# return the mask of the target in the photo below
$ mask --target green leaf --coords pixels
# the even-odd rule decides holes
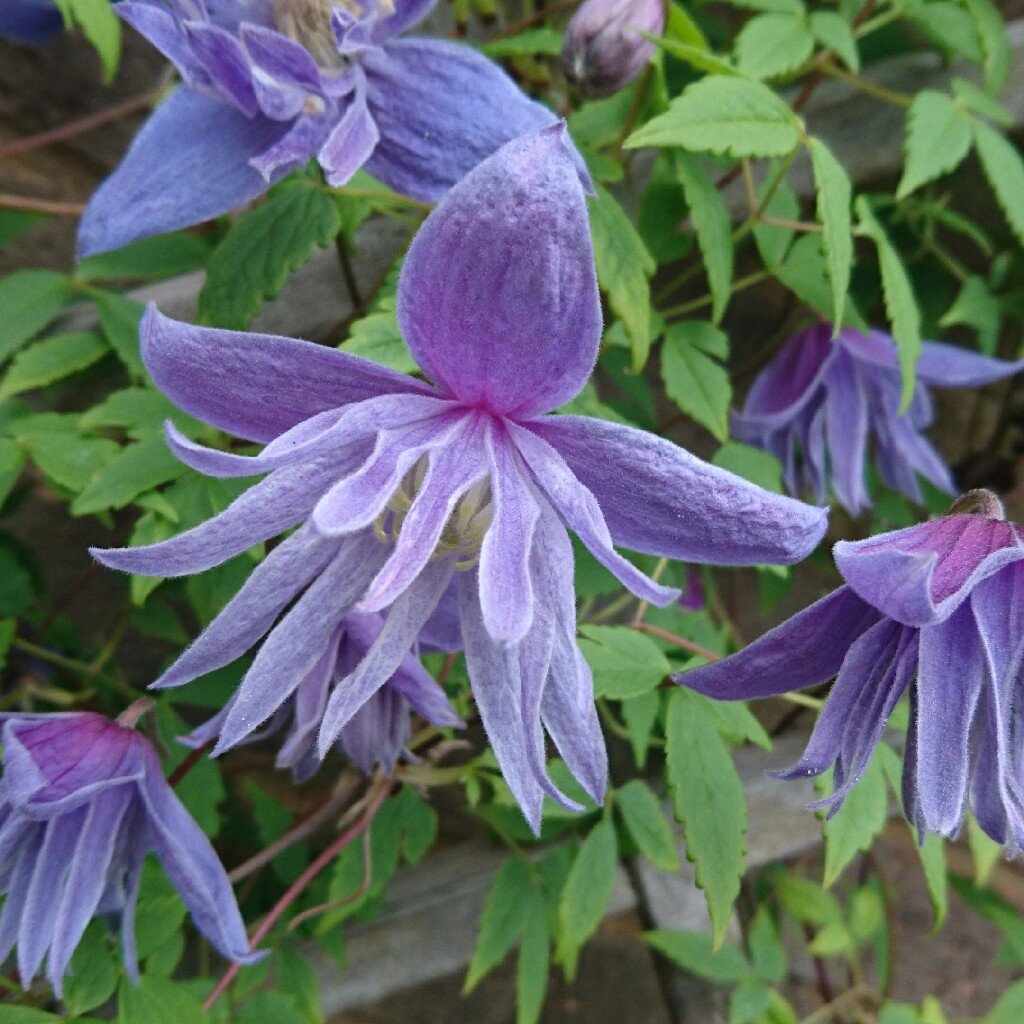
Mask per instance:
[[[747,936],[754,972],[760,980],[774,984],[780,984],[786,979],[788,959],[780,937],[778,926],[766,906],[762,905],[755,914],[748,931]]]
[[[980,40],[983,57],[982,66],[985,89],[995,96],[1008,81],[1013,65],[1013,52],[1008,38],[1006,25],[999,9],[991,0],[962,0],[973,20]]]
[[[208,1024],[208,1018],[201,1001],[177,983],[165,978],[142,975],[137,986],[126,977],[122,980],[119,992],[119,1009],[118,1024]]]
[[[6,438],[0,438],[0,508],[5,503],[19,478],[25,462],[25,457],[21,448],[16,442]]]
[[[976,21],[964,6],[952,0],[926,0],[926,2],[904,3],[911,23],[940,48],[950,54],[962,56],[976,64],[983,63],[984,52]]]
[[[727,368],[708,354],[707,346],[701,343],[710,335],[726,336],[709,323],[700,321],[681,321],[671,324],[667,329],[661,352],[661,374],[667,393],[682,411],[704,426],[719,440],[724,442],[729,437],[729,410],[732,399],[732,390]]]
[[[248,997],[237,1012],[233,1016],[233,1024],[301,1024],[306,1024],[308,1019],[302,1011],[294,998],[281,992],[273,990],[259,990]]]
[[[593,827],[582,844],[570,871],[561,895],[558,908],[559,933],[555,958],[562,964],[569,979],[574,977],[580,948],[596,930],[602,919],[613,891],[617,861],[617,845],[614,826],[610,817],[605,816]]]
[[[924,873],[930,901],[934,916],[933,933],[939,929],[944,921],[948,910],[945,846],[943,838],[933,833],[925,833],[924,842],[916,845]]]
[[[921,314],[906,270],[864,195],[856,200],[860,231],[873,241],[877,249],[886,312],[891,324],[893,338],[896,343],[902,382],[901,413],[906,411],[914,391],[915,381],[914,370],[921,351]],[[1022,186],[1024,188],[1024,166],[1021,166]]]
[[[504,861],[496,873],[479,922],[479,930],[473,954],[463,987],[463,994],[472,991],[483,977],[504,959],[522,933],[527,920],[523,912],[533,886],[529,865],[522,858],[514,857]]]
[[[686,689],[677,689],[669,698],[666,731],[666,771],[677,819],[683,822],[687,857],[696,864],[696,884],[704,889],[714,930],[715,946],[722,944],[743,871],[746,846],[747,809],[742,785],[725,742],[701,704]]]
[[[783,100],[764,84],[740,78],[717,75],[701,79],[686,88],[682,95],[673,100],[667,112],[654,118],[631,135],[626,142],[627,149],[648,146],[678,146],[696,152],[706,152],[735,157],[768,157],[789,155],[800,142],[800,121]]]
[[[142,879],[136,915],[136,945],[139,958],[145,960],[168,941],[181,927],[187,912],[181,898],[162,870],[154,857],[148,857],[143,866]]]
[[[17,210],[0,210],[0,249],[5,247],[36,225],[49,219],[46,215],[36,212]]]
[[[834,316],[834,300],[821,245],[822,240],[811,235],[802,236],[791,246],[782,265],[775,270],[775,276],[800,299],[822,314],[827,320]],[[844,306],[843,325],[866,331],[870,329],[848,296]]]
[[[110,393],[104,400],[84,413],[79,422],[81,429],[90,431],[107,428],[122,428],[138,440],[147,435],[163,435],[163,424],[168,419],[173,419],[177,427],[190,436],[215,436],[215,431],[182,412],[160,392],[151,387],[131,387]]]
[[[420,862],[432,847],[437,838],[439,827],[438,814],[430,804],[411,787],[404,787],[394,799],[399,809],[402,832],[402,854],[407,862],[414,865]]]
[[[542,892],[535,889],[530,893],[525,906],[525,919],[517,968],[516,993],[516,1024],[535,1024],[539,1020],[547,988],[550,968],[550,937],[547,906]]]
[[[289,945],[281,945],[275,951],[275,972],[278,989],[293,999],[308,1024],[322,1024],[323,1020],[319,983],[316,971],[307,957],[300,951]]]
[[[763,1024],[771,1019],[768,1014],[771,1007],[774,993],[770,987],[759,981],[746,979],[737,986],[730,994],[728,1024]]]
[[[838,811],[823,826],[825,848],[824,885],[829,888],[858,853],[869,849],[875,838],[884,828],[888,814],[888,796],[881,759],[874,755],[862,777],[847,795]]]
[[[111,948],[109,928],[105,922],[94,918],[89,924],[73,955],[64,981],[63,1002],[72,1016],[79,1016],[105,1003],[113,994],[117,986],[119,973]]]
[[[120,21],[113,11],[111,3],[106,0],[69,0],[73,18],[99,56],[103,70],[103,81],[108,84],[112,82],[116,74],[120,57],[121,37]]]
[[[0,323],[0,361],[7,359],[42,330],[53,318],[71,295],[71,283],[65,275],[42,269],[16,271],[0,280],[0,310],[4,311]]]
[[[777,458],[764,450],[735,441],[729,441],[718,450],[711,460],[712,464],[720,468],[728,470],[766,489],[783,494],[781,464]]]
[[[376,362],[402,373],[415,373],[419,370],[400,332],[395,311],[373,313],[354,322],[351,327],[349,339],[338,346],[341,350]]]
[[[1011,128],[1014,123],[1013,115],[1003,105],[982,89],[969,80],[958,77],[954,77],[951,84],[955,95],[958,101],[971,111],[991,119],[1004,128]]]
[[[51,481],[74,492],[82,490],[88,483],[121,449],[116,442],[107,439],[82,437],[75,429],[75,416],[62,417],[58,414],[43,414],[23,419],[12,425],[11,432],[25,448],[30,458]]]
[[[141,239],[122,248],[88,257],[77,264],[74,276],[76,280],[83,282],[135,279],[160,279],[184,274],[202,268],[212,252],[212,245],[203,238],[183,232],[175,232]]]
[[[760,255],[766,267],[771,268],[778,266],[783,261],[795,235],[794,229],[758,220],[753,226],[752,233]],[[779,220],[793,221],[800,218],[800,204],[793,189],[784,179],[776,189],[762,212]],[[773,165],[772,171],[765,183],[775,174],[778,168]]]
[[[851,207],[852,186],[846,171],[823,142],[813,137],[808,143],[811,156],[817,195],[817,215],[823,227],[825,266],[831,287],[834,325],[841,324],[848,290],[853,258]]]
[[[563,48],[563,34],[551,28],[542,27],[521,32],[511,36],[487,42],[480,47],[481,51],[493,59],[535,54],[559,56]]]
[[[739,70],[723,58],[713,53],[707,47],[666,37],[659,38],[645,33],[640,33],[666,52],[700,70],[719,75],[740,75]]]
[[[202,322],[233,329],[244,329],[261,308],[263,299],[275,297],[291,273],[309,260],[315,247],[329,245],[340,231],[341,221],[336,203],[328,193],[304,182],[273,192],[264,204],[237,220],[212,255],[207,266],[207,279],[199,300],[199,317]]]
[[[265,848],[289,830],[294,822],[293,814],[286,806],[262,789],[251,780],[246,779],[245,791],[252,803],[252,816],[261,843]],[[308,849],[304,848],[305,844],[296,844],[280,852],[270,863],[277,875],[285,885],[290,885],[298,878],[308,861]],[[154,602],[148,602],[147,607],[153,606]]]
[[[91,332],[76,332],[51,336],[24,349],[16,355],[0,385],[0,401],[19,393],[43,386],[64,378],[95,363],[108,352],[107,345],[98,334]]]
[[[608,697],[619,699],[634,697],[654,689],[671,672],[671,667],[659,647],[650,637],[624,626],[581,625],[579,646],[593,673],[595,697]]]
[[[138,381],[144,380],[146,376],[140,353],[139,325],[145,306],[114,292],[103,291],[95,295],[96,308],[104,334],[132,379]]]
[[[767,732],[743,701],[717,701],[698,695],[694,695],[700,697],[707,713],[712,719],[723,738],[730,744],[739,744],[751,742],[766,750],[772,750],[772,742]]]
[[[853,938],[845,924],[841,922],[830,922],[819,929],[807,947],[808,952],[814,957],[827,957],[849,955],[855,950],[856,946]]]
[[[850,898],[849,930],[857,943],[868,942],[885,924],[885,909],[881,894],[873,887],[869,885],[855,889]]]
[[[612,195],[598,184],[596,198],[588,203],[588,207],[598,282],[607,295],[611,308],[622,321],[629,336],[633,353],[633,371],[638,372],[645,364],[651,341],[649,278],[656,269],[656,265],[633,224]]]
[[[776,885],[777,894],[784,909],[793,917],[799,921],[814,925],[823,926],[843,922],[843,911],[836,898],[811,881],[791,875],[780,878]]]
[[[716,947],[711,936],[705,933],[679,930],[652,930],[644,933],[643,938],[651,946],[686,972],[717,984],[732,984],[745,978],[751,973],[751,966],[741,949],[726,940]]]
[[[658,690],[651,690],[644,694],[624,701],[621,705],[621,713],[628,732],[635,762],[638,770],[645,767],[654,727],[657,721],[661,705],[661,697]]]
[[[677,175],[683,188],[693,225],[701,251],[712,297],[712,317],[715,323],[720,322],[730,298],[733,270],[732,224],[724,199],[707,172],[698,160],[682,151],[675,154]]]
[[[968,814],[967,819],[968,833],[967,837],[974,863],[975,881],[978,886],[985,886],[988,882],[995,867],[1002,858],[1003,854],[1002,846],[990,837],[982,830],[973,814]]]
[[[995,196],[1018,240],[1024,245],[1024,161],[1014,145],[994,129],[983,122],[975,120],[972,125],[975,144],[983,169]]]
[[[737,37],[735,45],[736,63],[742,72],[761,79],[778,77],[797,70],[809,60],[814,51],[814,37],[804,12],[796,13],[769,13],[756,16],[746,22]]]
[[[4,1004],[2,1008],[1,1024],[63,1024],[68,1018],[46,1012],[33,1007]]]
[[[1024,1019],[1024,980],[1018,980],[1003,993],[989,1012],[982,1018],[982,1024],[1017,1024]]]
[[[938,321],[941,328],[957,325],[969,326],[977,332],[979,348],[987,355],[995,357],[1001,316],[997,298],[992,294],[985,280],[977,275],[972,275],[964,281],[955,300]]]
[[[847,66],[853,73],[859,71],[860,61],[856,40],[849,22],[838,13],[830,11],[815,11],[809,15],[809,27],[815,38],[823,47],[834,52]]]
[[[969,120],[949,96],[927,88],[916,95],[907,111],[904,149],[905,168],[896,193],[897,199],[903,199],[920,186],[954,170],[967,155],[972,141]]]
[[[897,1002],[887,1002],[880,1010],[878,1014],[878,1024],[919,1024],[919,1017],[916,1007],[909,1003]]]
[[[89,483],[71,505],[72,515],[83,515],[109,509],[121,508],[142,493],[183,475],[187,471],[169,450],[163,438],[154,437],[123,447],[118,454],[95,473]]]
[[[643,780],[632,779],[615,792],[615,805],[619,811],[630,834],[638,848],[651,863],[662,870],[671,872],[679,869],[679,858],[675,840],[662,810],[660,801]]]

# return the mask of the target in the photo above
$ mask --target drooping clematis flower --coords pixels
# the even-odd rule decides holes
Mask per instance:
[[[641,35],[640,31],[659,36],[664,28],[664,5],[662,0],[584,0],[576,10],[566,30],[561,62],[567,76],[581,84],[589,95],[598,97],[609,95],[625,87],[639,75],[655,52],[656,45]]]
[[[413,653],[407,653],[392,676],[378,689],[341,729],[336,740],[337,749],[369,775],[377,764],[386,773],[392,773],[399,758],[413,758],[406,748],[411,735],[411,713],[416,712],[432,725],[457,727],[464,724],[433,677],[429,675]],[[316,748],[317,735],[327,704],[336,686],[357,668],[383,629],[385,617],[379,613],[361,614],[352,612],[343,618],[319,660],[263,728],[248,735],[243,742],[253,742],[286,729],[287,736],[275,760],[278,768],[290,768],[297,782],[305,781],[318,770],[321,760]],[[457,650],[460,645],[455,622],[453,631],[446,622],[438,631],[435,614],[420,635],[421,645],[432,650]],[[235,703],[233,699],[221,712],[182,739],[191,747],[201,747],[219,737]],[[234,601],[246,600],[244,590]]]
[[[336,684],[323,715],[318,744],[321,755],[402,661],[454,577],[467,664],[479,713],[508,783],[536,830],[544,793],[572,807],[545,773],[544,728],[586,790],[599,801],[605,785],[606,756],[592,696],[592,679],[576,642],[573,561],[567,526],[629,590],[652,603],[665,604],[679,594],[650,580],[613,549],[614,544],[674,558],[734,564],[795,561],[810,552],[825,530],[826,512],[763,490],[644,431],[586,417],[547,415],[579,392],[594,366],[602,328],[585,198],[561,124],[512,141],[468,175],[427,219],[409,249],[398,287],[398,319],[404,338],[432,385],[338,351],[287,339],[176,324],[150,309],[142,326],[142,355],[155,382],[177,405],[214,426],[267,445],[255,458],[203,449],[171,429],[169,441],[180,458],[203,473],[229,476],[271,471],[219,516],[173,539],[148,547],[96,552],[104,564],[131,572],[167,576],[203,571],[298,523],[304,523],[259,566],[241,593],[160,682],[173,686],[228,662],[270,631],[245,678],[220,733],[221,750],[248,734],[276,711],[318,662],[345,614],[388,611],[384,626],[362,661]]]
[[[552,112],[526,96],[494,63],[465,46],[441,40],[393,38],[426,16],[435,0],[212,0],[120,0],[116,12],[160,49],[176,66],[184,83],[148,120],[119,167],[92,197],[78,233],[80,256],[116,248],[143,237],[192,225],[234,209],[265,192],[270,184],[316,157],[332,187],[344,185],[361,166],[399,193],[435,203],[474,166],[511,138],[555,121]]]
[[[996,841],[1024,850],[1024,766],[1022,736],[1024,701],[1024,529],[1004,520],[999,500],[987,491],[968,492],[943,518],[862,541],[836,543],[833,558],[848,583],[727,659],[677,676],[676,681],[711,697],[731,700],[764,697],[822,683],[839,673],[802,759],[790,770],[774,774],[786,779],[820,774],[835,763],[833,794],[812,806],[836,810],[864,772],[896,702],[909,686],[911,712],[903,778],[905,816],[920,830],[947,836],[956,835],[968,802],[985,832]]]
[[[932,423],[934,413],[927,387],[979,387],[1021,371],[1024,361],[1005,362],[942,343],[924,341],[916,370],[916,385],[908,411],[899,415],[901,388],[896,346],[891,337],[877,330],[866,334],[844,327],[833,341],[831,325],[819,324],[793,336],[755,380],[741,414],[733,414],[733,434],[737,439],[769,451],[782,461],[786,488],[794,495],[812,495],[820,504],[826,500],[827,480],[840,504],[854,516],[871,505],[864,480],[869,437],[874,437],[876,463],[883,482],[920,504],[922,498],[917,473],[948,494],[958,491],[943,459],[921,432]]]
[[[57,5],[50,0],[0,0],[0,37],[16,42],[30,44],[42,43],[60,31],[65,25]]]
[[[28,984],[47,959],[46,974],[59,997],[68,963],[92,916],[115,915],[120,919],[124,965],[133,978],[137,978],[134,932],[134,915],[143,860],[153,850],[190,911],[198,928],[225,957],[248,963],[260,957],[249,953],[247,938],[230,883],[210,843],[167,784],[151,744],[129,726],[89,711],[40,715],[5,715],[2,733],[4,774],[0,784],[0,892],[7,893],[0,918],[0,963],[17,943],[17,965],[22,984]],[[135,705],[121,718],[133,721]]]

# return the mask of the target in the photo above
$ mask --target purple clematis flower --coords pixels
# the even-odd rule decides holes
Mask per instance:
[[[173,61],[185,84],[150,117],[121,164],[91,199],[79,229],[80,256],[119,247],[139,238],[192,225],[230,211],[262,194],[270,184],[316,157],[332,187],[344,185],[361,166],[393,189],[423,201],[436,202],[474,166],[511,138],[555,121],[552,112],[529,98],[493,63],[466,46],[438,40],[393,38],[426,16],[434,0],[199,0],[121,0],[116,12]]]
[[[956,834],[968,801],[984,831],[996,841],[1024,849],[1024,782],[1022,754],[1024,715],[1024,529],[1004,520],[999,500],[988,492],[976,490],[958,501],[946,517],[858,542],[839,542],[834,549],[835,561],[847,584],[723,661],[679,675],[675,680],[713,698],[733,700],[768,696],[822,683],[839,673],[802,759],[791,769],[777,774],[781,779],[817,775],[835,763],[833,794],[811,806],[836,810],[864,772],[896,702],[909,686],[911,710],[903,779],[904,810],[916,828],[948,836]]]
[[[7,893],[0,919],[0,963],[17,943],[17,963],[22,984],[27,985],[47,958],[46,974],[59,997],[68,963],[90,919],[99,914],[116,914],[121,924],[124,967],[137,979],[134,933],[134,914],[143,859],[154,850],[201,931],[225,957],[248,963],[260,957],[249,953],[246,933],[230,884],[212,846],[169,787],[151,744],[131,728],[91,712],[37,715],[5,715],[2,730],[4,775],[0,783],[0,891]],[[121,718],[134,721],[133,708]]]
[[[30,44],[42,43],[63,29],[64,25],[63,18],[55,3],[50,0],[0,0],[0,38],[5,38],[14,42]]]
[[[369,775],[377,764],[386,773],[392,773],[399,758],[415,760],[406,748],[411,735],[411,713],[416,712],[434,726],[464,726],[438,683],[428,674],[413,653],[407,653],[391,676],[342,727],[336,741],[337,749]],[[297,783],[312,777],[322,762],[316,748],[317,734],[327,705],[338,683],[354,672],[365,657],[384,628],[385,617],[378,613],[352,613],[345,615],[320,658],[264,728],[250,734],[243,742],[253,742],[286,728],[288,736],[278,752],[277,767],[291,769]],[[237,700],[233,699],[221,712],[181,740],[192,747],[200,747],[218,738]],[[437,613],[419,635],[427,648],[458,650],[459,640],[430,643],[438,631],[434,623]],[[457,621],[453,632],[457,638]]]
[[[844,327],[833,341],[831,325],[820,324],[793,335],[753,383],[742,413],[732,415],[734,437],[769,451],[782,461],[786,488],[793,494],[813,495],[819,503],[825,502],[827,478],[840,504],[854,516],[871,505],[863,477],[869,436],[875,438],[877,467],[884,483],[919,503],[922,499],[917,473],[948,494],[958,491],[946,464],[921,432],[932,423],[934,413],[927,387],[980,387],[1024,369],[1024,360],[1005,362],[942,343],[924,342],[916,370],[916,386],[907,413],[899,415],[901,388],[896,346],[891,337],[877,330],[866,334]]]
[[[544,728],[575,775],[597,801],[605,786],[606,754],[593,702],[591,677],[576,643],[572,553],[566,526],[637,596],[662,606],[679,594],[645,577],[612,544],[675,558],[731,564],[796,561],[814,548],[826,526],[826,512],[763,490],[644,431],[586,417],[547,415],[579,392],[594,366],[602,328],[585,198],[561,124],[512,141],[467,176],[426,220],[409,249],[398,288],[398,318],[404,338],[432,385],[345,353],[285,338],[243,334],[176,323],[150,309],[142,326],[142,354],[156,384],[179,406],[214,426],[267,445],[256,458],[203,449],[171,429],[169,440],[178,456],[201,472],[225,476],[271,472],[212,521],[155,546],[95,553],[108,566],[136,573],[170,576],[202,571],[295,524],[304,523],[259,566],[240,594],[159,682],[180,684],[235,658],[271,629],[247,674],[220,733],[220,750],[240,740],[273,714],[315,666],[345,614],[389,611],[382,630],[354,671],[336,684],[324,712],[317,748],[323,755],[366,701],[392,676],[455,577],[463,643],[478,710],[509,785],[536,830],[545,793],[572,807],[545,773]],[[301,593],[279,623],[277,615]]]

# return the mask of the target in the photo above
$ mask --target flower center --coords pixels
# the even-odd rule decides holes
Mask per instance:
[[[364,9],[354,0],[273,0],[274,20],[277,29],[306,48],[320,67],[329,69],[344,67],[347,61],[338,51],[336,39],[331,23],[331,12],[336,7],[347,10],[357,18],[361,17]]]
[[[489,477],[475,482],[458,501],[443,529],[441,537],[434,552],[435,557],[457,551],[461,555],[455,564],[457,569],[471,568],[477,561],[484,537],[493,517],[493,505]],[[382,542],[394,542],[417,495],[421,489],[428,465],[427,457],[423,456],[407,474],[392,496],[388,506],[374,522],[375,533]]]

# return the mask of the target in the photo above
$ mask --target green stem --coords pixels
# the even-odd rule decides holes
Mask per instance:
[[[904,107],[909,107],[913,101],[913,97],[907,94],[894,91],[879,85],[866,78],[846,71],[834,64],[824,64],[821,68],[826,74],[845,82],[865,93],[885,102]]]
[[[674,306],[659,310],[664,317],[683,316],[698,309],[712,304],[712,297],[709,293],[696,299]],[[733,282],[729,293],[733,294],[750,286],[773,276],[773,271],[765,269],[748,275]]]

